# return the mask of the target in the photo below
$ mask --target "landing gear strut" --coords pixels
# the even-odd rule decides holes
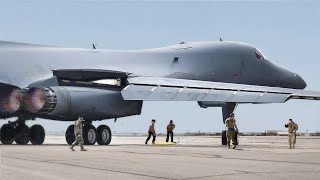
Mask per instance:
[[[33,125],[30,129],[25,123],[25,120],[19,118],[19,119],[14,122],[10,122],[2,126],[0,132],[1,130],[1,135],[0,140],[2,144],[11,144],[15,141],[17,144],[24,145],[29,143],[29,140],[32,144],[37,145],[41,145],[44,141],[45,137],[45,133],[44,129],[41,125],[35,124],[37,125]]]

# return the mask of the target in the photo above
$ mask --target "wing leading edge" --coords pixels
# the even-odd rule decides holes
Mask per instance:
[[[320,100],[320,92],[284,88],[248,85],[228,83],[213,82],[192,80],[188,80],[156,77],[136,77],[132,78],[127,78],[129,85],[124,88],[121,93],[125,100],[163,101],[203,101],[226,102],[249,103],[283,103],[291,99],[297,99]]]

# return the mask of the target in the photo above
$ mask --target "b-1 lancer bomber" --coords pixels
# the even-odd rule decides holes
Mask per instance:
[[[160,48],[140,50],[114,50],[96,49],[64,48],[52,46],[0,41],[0,119],[15,118],[15,120],[5,124],[1,127],[1,144],[12,144],[15,140],[16,144],[43,144],[45,137],[45,130],[39,123],[29,128],[24,122],[38,118],[61,121],[73,121],[81,115],[86,120],[83,129],[83,133],[85,144],[92,145],[96,143],[100,145],[108,145],[111,140],[111,129],[105,125],[101,125],[97,128],[92,125],[92,121],[98,121],[108,119],[113,119],[140,114],[142,109],[143,101],[196,101],[201,108],[214,107],[222,107],[223,121],[240,104],[248,104],[283,103],[291,99],[320,100],[320,92],[305,91],[306,83],[299,75],[276,65],[269,60],[256,48],[250,45],[238,42],[183,42],[176,45]],[[73,131],[74,126],[70,125],[66,131],[66,140],[69,145],[74,139]]]

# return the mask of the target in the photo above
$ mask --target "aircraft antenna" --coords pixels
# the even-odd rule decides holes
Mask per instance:
[[[92,44],[94,50],[95,48],[96,50],[95,44]]]
[[[221,37],[219,38],[221,42],[223,41]]]

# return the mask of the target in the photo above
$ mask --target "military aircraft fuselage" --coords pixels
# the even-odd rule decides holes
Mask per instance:
[[[0,42],[0,80],[2,89],[8,85],[18,88],[33,87],[35,82],[51,78],[53,75],[53,70],[74,69],[94,69],[127,72],[129,76],[165,77],[169,78],[221,82],[243,84],[300,89],[304,89],[307,85],[300,76],[293,72],[287,70],[274,64],[270,61],[256,48],[246,44],[235,42],[202,42],[182,43],[175,45],[161,48],[141,50],[115,50],[93,49],[65,48],[6,42]],[[90,112],[87,118],[94,119],[104,119],[139,114],[141,110],[142,103],[138,102],[130,103],[122,102],[114,104],[100,104],[92,106],[88,106],[86,110],[82,109],[85,112],[91,108]],[[65,119],[69,111],[61,111],[67,108],[61,105],[59,112],[53,111],[51,115],[37,115],[35,116],[54,119]],[[128,109],[120,113],[110,115],[109,111],[104,111],[105,106],[123,109],[122,107],[128,107]],[[78,103],[89,98],[95,103],[95,99],[90,96],[89,90],[81,89],[81,97],[77,102]],[[65,91],[70,95],[72,91],[77,96],[78,89],[61,89],[55,89],[62,92]],[[119,94],[104,101],[114,101],[121,100],[121,95]],[[46,82],[45,87],[56,86],[54,83]],[[75,111],[68,119],[76,117],[79,112]],[[33,104],[31,111],[38,111],[37,106]],[[75,104],[74,102],[64,101],[65,104]],[[101,91],[96,93],[102,93],[100,97],[105,97]],[[136,110],[130,112],[130,108]],[[114,94],[112,89],[109,93]]]
[[[100,145],[108,145],[111,141],[112,134],[110,128],[106,125],[101,125],[97,128],[92,125],[92,121],[137,115],[141,113],[143,101],[192,101],[197,102],[201,108],[214,107],[221,107],[224,121],[235,109],[237,104],[248,103],[256,104],[273,103],[283,103],[291,99],[320,100],[320,92],[300,90],[305,88],[306,84],[302,78],[295,73],[273,64],[255,47],[243,43],[233,42],[197,42],[185,43],[161,48],[140,50],[116,50],[94,49],[66,48],[0,41],[0,119],[18,117],[14,122],[10,121],[2,126],[0,130],[0,140],[2,144],[12,144],[15,140],[16,144],[43,144],[45,137],[45,129],[40,125],[34,125],[30,128],[24,123],[28,120],[38,118],[65,121],[73,121],[81,116],[86,120],[83,127],[83,143],[93,145],[97,142]],[[67,129],[65,135],[67,143],[70,144],[75,141],[74,126],[70,125]],[[226,144],[226,137],[222,135],[222,143]]]
[[[295,73],[278,66],[274,64],[263,56],[260,51],[253,47],[242,43],[232,42],[198,42],[193,43],[185,43],[162,48],[142,50],[131,50],[127,51],[121,50],[85,49],[65,48],[12,44],[0,43],[0,82],[8,82],[22,88],[27,86],[33,82],[42,79],[48,78],[52,76],[52,70],[63,69],[102,69],[126,72],[136,75],[166,77],[185,79],[246,84],[290,88],[303,89],[306,85],[302,78]]]

